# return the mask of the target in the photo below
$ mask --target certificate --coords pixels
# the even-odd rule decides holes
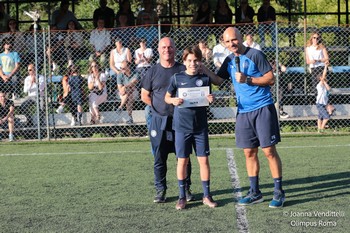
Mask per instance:
[[[205,86],[203,87],[183,88],[179,88],[178,91],[178,97],[184,100],[183,104],[182,104],[177,107],[181,108],[196,107],[209,106],[209,102],[206,97],[210,94],[209,90],[209,86]]]

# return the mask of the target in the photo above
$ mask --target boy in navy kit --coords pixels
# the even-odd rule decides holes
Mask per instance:
[[[154,180],[156,191],[156,195],[154,199],[154,203],[164,203],[166,199],[167,182],[166,179],[168,154],[175,152],[174,137],[175,139],[174,131],[172,130],[173,114],[174,106],[166,103],[164,99],[171,78],[174,74],[185,70],[185,66],[175,61],[176,46],[172,38],[165,37],[160,40],[158,45],[159,63],[149,68],[141,82],[142,86],[141,91],[141,98],[143,102],[151,107],[151,121],[149,131],[150,138],[152,149],[152,153],[154,157]],[[194,196],[190,193],[191,178],[191,163],[189,159],[187,170],[186,187],[186,197],[187,201],[194,201]]]
[[[177,166],[177,174],[179,189],[179,199],[176,205],[176,209],[180,210],[185,208],[187,203],[185,192],[186,169],[190,155],[193,147],[196,153],[200,168],[200,177],[202,182],[203,192],[203,203],[212,208],[216,207],[217,203],[213,200],[210,194],[210,169],[208,157],[210,153],[208,135],[207,106],[200,105],[196,105],[197,102],[201,103],[201,100],[185,100],[191,103],[185,105],[185,101],[183,96],[179,96],[179,91],[183,88],[192,88],[187,90],[194,92],[199,91],[198,87],[208,87],[210,90],[210,79],[205,75],[199,74],[199,70],[202,57],[202,53],[197,45],[184,50],[183,55],[183,61],[186,67],[186,70],[173,75],[167,92],[165,96],[165,102],[175,106],[174,113],[173,129],[175,130],[175,148],[178,161]],[[208,94],[205,98],[211,104],[214,100],[214,95]]]

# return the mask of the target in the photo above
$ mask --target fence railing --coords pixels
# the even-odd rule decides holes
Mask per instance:
[[[115,68],[120,69],[118,59],[110,61],[111,51],[116,48],[116,41],[121,41],[124,48],[129,48],[132,58],[128,65],[131,74],[141,79],[148,65],[156,64],[158,59],[157,44],[160,37],[168,36],[173,38],[177,47],[176,60],[181,62],[181,56],[185,47],[199,43],[203,44],[204,63],[214,71],[218,69],[218,64],[214,64],[225,56],[219,48],[219,39],[226,26],[180,25],[156,25],[145,27],[116,28],[112,30],[58,31],[44,30],[36,33],[36,47],[33,32],[6,33],[1,35],[2,44],[8,41],[12,46],[11,51],[16,51],[20,59],[14,54],[1,57],[1,66],[5,74],[11,73],[18,62],[19,68],[8,82],[2,82],[1,89],[7,93],[9,99],[13,99],[15,108],[13,123],[15,137],[22,140],[31,139],[74,137],[108,137],[141,136],[147,135],[145,104],[140,99],[140,85],[136,84],[134,88],[129,91],[126,103],[119,95]],[[329,128],[347,130],[350,116],[350,32],[349,27],[334,26],[318,28],[317,26],[305,28],[301,26],[280,22],[268,25],[236,25],[243,34],[251,34],[273,66],[278,81],[272,90],[280,113],[281,129],[285,131],[316,131],[317,110],[314,83],[305,60],[305,45],[315,30],[322,36],[322,43],[326,46],[331,64],[328,73],[329,84],[333,88],[329,99],[337,109],[329,124]],[[217,99],[209,108],[210,134],[233,133],[236,110],[234,90],[229,82],[219,87],[212,87]],[[87,84],[90,74],[89,65],[92,60],[97,61],[101,71],[105,76],[107,98],[101,98],[98,108],[99,114],[92,116],[93,101]],[[141,39],[145,40],[149,49],[143,53],[138,51]],[[32,79],[29,64],[33,64],[38,71],[36,79]],[[3,138],[7,138],[8,130],[7,124],[2,124],[1,130]],[[76,73],[68,73],[68,67],[73,64]],[[114,58],[119,57],[116,53],[112,52]],[[68,97],[64,95],[70,90]],[[65,75],[70,76],[66,80]],[[40,91],[36,92],[38,86]]]

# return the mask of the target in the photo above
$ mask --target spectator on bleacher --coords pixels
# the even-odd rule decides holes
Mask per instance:
[[[130,1],[128,0],[122,0],[120,1],[119,2],[119,9],[116,15],[116,25],[122,27],[121,23],[120,25],[120,20],[119,18],[121,14],[127,15],[126,16],[126,26],[134,26],[135,24],[135,17],[134,13],[131,9]]]
[[[135,29],[131,27],[128,26],[130,26],[128,23],[128,17],[126,13],[121,12],[118,16],[117,20],[119,23],[117,28],[113,29],[111,33],[111,37],[114,38],[118,37],[122,39],[123,45],[125,45],[127,47],[133,47],[133,46],[135,43],[134,33]]]
[[[123,61],[121,64],[120,68],[121,72],[117,77],[117,82],[118,90],[121,101],[119,106],[116,111],[119,116],[122,112],[125,105],[126,107],[129,119],[125,122],[128,124],[132,124],[134,123],[132,115],[133,107],[133,105],[137,96],[137,89],[136,87],[139,81],[139,76],[137,72],[133,72],[131,71],[127,61]]]
[[[62,101],[61,99],[61,104],[57,112],[60,113],[62,112],[64,106],[68,106],[69,111],[72,115],[71,122],[71,126],[75,126],[77,123],[80,127],[82,124],[82,115],[83,111],[82,107],[83,101],[83,84],[84,80],[80,74],[80,68],[73,64],[68,67],[68,75],[65,75],[62,81],[63,91],[64,91]]]
[[[16,51],[12,51],[12,43],[10,39],[9,38],[5,38],[2,42],[2,46],[4,50],[0,55],[0,77],[1,75],[0,84],[0,89],[6,93],[12,93],[12,98],[14,101],[17,97],[18,91],[18,81],[17,72],[19,71],[20,65],[21,60],[19,55]]]
[[[158,23],[158,17],[157,13],[154,9],[154,7],[152,3],[152,0],[144,0],[143,3],[143,9],[139,12],[137,16],[136,25],[156,24]]]
[[[122,73],[122,70],[121,72],[120,67],[123,61],[128,61],[126,62],[131,63],[132,61],[132,57],[130,49],[126,47],[124,47],[122,42],[121,38],[117,37],[118,38],[114,38],[115,46],[115,48],[110,51],[110,69],[112,70],[111,73],[113,75],[117,75]]]
[[[66,56],[64,44],[64,34],[60,31],[58,29],[56,25],[51,25],[50,28],[50,39],[46,53],[48,57],[49,64],[50,64],[52,68],[52,72],[56,72],[61,73],[63,72],[63,68],[66,61]]]
[[[156,27],[152,25],[150,19],[144,18],[144,24],[136,29],[136,39],[140,39],[145,38],[149,47],[153,48],[157,45],[158,37],[158,31]]]
[[[6,98],[6,94],[1,89],[0,92],[0,127],[4,129],[2,130],[6,130],[7,127],[9,131],[9,142],[14,141],[14,113],[15,109],[13,101]],[[0,139],[1,141],[1,137],[0,135]]]
[[[92,31],[90,35],[90,44],[92,45],[94,53],[90,55],[89,60],[91,62],[94,60],[98,59],[101,65],[101,68],[106,68],[106,54],[109,49],[111,44],[111,40],[110,31],[108,31],[105,27],[104,23],[104,19],[98,19],[97,24],[97,28]]]
[[[214,16],[215,22],[215,24],[232,24],[233,13],[228,4],[226,0],[218,0],[217,3],[215,12]]]
[[[258,27],[258,31],[260,39],[260,43],[261,47],[265,47],[265,33],[270,32],[272,44],[272,47],[275,47],[276,43],[275,23],[276,19],[276,14],[275,10],[270,4],[270,0],[263,0],[263,4],[262,5],[258,10],[258,16],[257,14],[259,24]]]
[[[84,44],[84,37],[82,32],[77,30],[76,23],[72,20],[68,22],[67,27],[66,36],[65,34],[64,43],[65,51],[67,56],[68,62],[68,66],[69,66],[77,62],[78,59],[84,55],[85,51],[83,44]]]
[[[147,41],[143,38],[141,39],[140,40],[140,46],[134,53],[134,57],[136,66],[136,70],[138,73],[141,79],[143,78],[146,72],[151,65],[153,57],[153,49],[147,47]]]
[[[202,54],[202,61],[207,67],[211,67],[212,63],[212,55],[213,55],[212,51],[208,46],[206,41],[204,40],[199,40],[198,45],[199,48]]]
[[[243,43],[244,46],[252,48],[259,50],[261,50],[261,46],[256,42],[254,40],[254,34],[250,31],[248,31],[245,36],[245,41]]]
[[[7,30],[8,21],[9,21],[11,17],[5,12],[5,4],[4,2],[0,2],[0,33],[6,32]]]
[[[32,108],[36,109],[38,97],[39,97],[39,104],[40,110],[44,110],[44,99],[45,79],[43,75],[37,74],[34,64],[29,64],[28,67],[28,76],[25,78],[24,83],[23,91],[27,96],[25,97],[25,101],[21,104],[20,108],[21,112],[23,112],[26,117],[26,123],[27,127],[31,127],[34,125],[32,117]]]
[[[52,25],[56,25],[57,26],[57,30],[65,30],[68,23],[68,22],[72,20],[75,21],[78,29],[82,29],[82,27],[75,16],[74,13],[68,10],[69,8],[69,0],[62,0],[60,4],[60,7],[52,13],[51,22],[50,24]]]
[[[28,67],[27,66],[32,63],[35,63],[35,59],[34,32],[34,26],[32,23],[25,35],[26,54],[23,54],[23,59],[22,59],[24,67]],[[37,25],[36,34],[37,34],[36,38],[37,42],[37,47],[36,45],[37,53],[37,63],[38,71],[42,71],[41,70],[43,66],[44,54],[44,48],[43,35],[41,31],[41,27],[38,23]]]
[[[231,53],[226,47],[223,40],[223,36],[221,35],[220,35],[218,44],[214,46],[213,51],[213,61],[215,69],[215,73],[217,73],[227,56],[231,54]],[[219,87],[219,90],[223,90],[229,92],[231,91],[232,84],[231,83],[229,80],[225,80]]]
[[[107,100],[107,92],[106,83],[107,79],[105,73],[101,71],[100,67],[96,61],[92,61],[89,66],[88,86],[89,92],[90,90],[89,99],[89,110],[91,114],[91,119],[90,124],[92,125],[97,123],[100,121],[101,117],[99,109],[99,105],[103,103]]]
[[[192,27],[194,35],[201,39],[207,40],[210,28],[205,26],[213,23],[213,14],[208,0],[203,0],[198,6],[198,8],[194,14],[191,23],[192,24],[196,25]]]
[[[12,41],[13,47],[12,49],[22,55],[24,53],[25,47],[25,38],[23,34],[19,29],[17,20],[13,19],[10,19],[8,22],[7,33],[5,33],[3,34],[3,38],[8,38]]]
[[[236,24],[242,24],[249,23],[253,23],[253,18],[255,14],[254,10],[249,4],[248,0],[241,0],[240,2],[240,6],[236,9],[235,14],[235,18]]]
[[[316,86],[319,80],[320,75],[323,71],[325,66],[329,64],[329,59],[328,52],[322,40],[321,34],[317,32],[313,32],[315,33],[312,33],[310,38],[307,42],[306,48],[305,52],[306,62],[309,66],[311,70],[312,86],[312,90],[310,91],[314,92],[316,88]]]
[[[105,22],[105,27],[108,28],[114,28],[114,24],[115,18],[114,20],[115,15],[113,10],[107,6],[107,0],[101,0],[99,1],[100,7],[95,10],[93,14],[93,20],[94,28],[98,27],[97,26],[97,22],[99,18],[103,18]]]
[[[327,69],[328,65],[327,63],[324,67],[323,71],[319,76],[319,82],[316,87],[317,89],[316,106],[318,110],[318,118],[317,122],[318,130],[319,133],[323,133],[326,125],[330,118],[333,112],[328,112],[327,107],[326,107],[328,103],[329,100],[328,95],[329,97],[329,92],[331,88],[327,82],[326,75],[327,77]]]

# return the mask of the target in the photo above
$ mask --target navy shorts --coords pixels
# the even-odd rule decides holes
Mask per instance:
[[[192,154],[192,148],[194,148],[194,150],[197,156],[203,156],[201,157],[209,156],[210,154],[209,143],[208,134],[208,130],[204,130],[199,132],[193,133],[189,133],[175,132],[175,144],[176,154],[177,158],[189,158],[190,154]]]
[[[330,116],[326,109],[326,105],[320,104],[316,104],[316,106],[318,110],[318,119],[322,120],[325,119],[330,119]]]
[[[237,147],[242,148],[255,148],[259,146],[263,148],[271,146],[276,144],[281,141],[280,134],[279,124],[276,111],[274,103],[251,112],[245,113],[237,113],[235,132],[236,132],[236,143]]]

